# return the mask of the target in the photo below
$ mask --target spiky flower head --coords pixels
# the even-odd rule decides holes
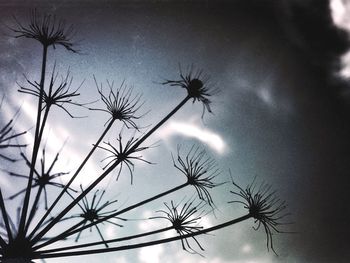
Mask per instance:
[[[83,81],[75,90],[71,90],[71,86],[74,78],[70,76],[70,72],[68,69],[66,76],[62,76],[61,80],[58,85],[56,85],[58,74],[55,69],[57,68],[55,63],[51,76],[48,91],[48,92],[44,89],[42,99],[44,107],[41,109],[43,110],[48,107],[48,108],[54,105],[64,110],[70,117],[74,118],[74,116],[66,109],[65,104],[68,104],[78,106],[82,106],[86,104],[77,103],[72,99],[80,95],[78,92],[83,83]],[[39,83],[35,81],[34,82],[26,79],[31,87],[30,89],[20,85],[19,92],[27,94],[32,95],[39,98],[41,89]]]
[[[142,155],[132,155],[140,152],[149,148],[148,146],[140,147],[134,147],[138,140],[137,138],[132,137],[128,140],[124,147],[122,140],[122,136],[120,133],[117,139],[118,143],[118,146],[114,146],[109,142],[103,142],[108,147],[97,146],[111,154],[102,160],[103,161],[108,160],[109,162],[102,168],[105,169],[109,166],[116,165],[114,164],[119,164],[119,169],[117,179],[118,180],[120,175],[122,171],[123,165],[126,165],[130,173],[131,179],[131,185],[133,182],[133,177],[134,165],[133,161],[138,160],[136,161],[141,161],[149,164],[153,164],[145,159],[143,159]]]
[[[163,216],[157,216],[151,218],[162,218],[167,220],[171,223],[174,230],[181,236],[194,233],[200,230],[204,228],[198,225],[199,221],[204,213],[204,210],[199,212],[203,207],[202,203],[195,205],[193,201],[186,201],[180,208],[180,203],[176,205],[171,201],[170,205],[165,202],[166,210],[160,210],[156,211],[163,214]],[[188,252],[195,254],[200,254],[192,247],[187,238],[182,238],[181,241],[183,249]],[[200,249],[203,251],[205,250],[203,248],[194,236],[190,238],[192,238]]]
[[[262,226],[266,234],[266,241],[267,249],[270,249],[277,255],[273,245],[273,233],[284,233],[277,228],[288,223],[281,222],[282,219],[289,215],[289,213],[284,212],[287,207],[285,201],[283,201],[276,196],[276,191],[272,190],[270,184],[262,183],[258,186],[255,182],[255,180],[244,189],[237,184],[232,180],[233,185],[238,189],[230,192],[240,197],[244,200],[231,201],[228,203],[240,203],[244,205],[244,208],[248,209],[250,215],[255,219],[255,223],[254,230],[258,230]]]
[[[85,196],[82,200],[81,205],[79,202],[78,205],[82,211],[80,214],[74,215],[69,218],[82,218],[83,222],[83,226],[88,223],[93,223],[93,222],[108,216],[112,214],[117,211],[117,209],[105,210],[109,207],[119,201],[117,200],[108,200],[102,203],[102,200],[105,194],[105,190],[101,191],[98,188],[93,195],[91,201]],[[121,221],[125,221],[127,220],[119,217],[111,217],[113,218],[103,221],[115,226],[122,227],[124,226],[119,223],[116,223],[115,220]],[[94,225],[101,239],[106,247],[108,247],[108,245],[104,238],[100,229],[98,225]],[[79,239],[83,230],[81,230],[78,234],[75,240],[77,242]],[[81,191],[84,192],[82,185],[80,185]],[[90,231],[93,230],[91,226]]]
[[[42,157],[40,161],[40,170],[34,168],[34,174],[37,175],[33,179],[32,189],[37,188],[43,190],[45,203],[45,209],[48,209],[47,186],[57,187],[60,188],[64,188],[64,184],[57,181],[57,179],[70,173],[66,172],[53,172],[55,166],[58,160],[60,152],[57,153],[51,163],[47,167],[46,155],[46,151],[43,147],[42,153]],[[22,174],[14,171],[10,171],[9,174],[15,177],[27,179],[29,175]],[[21,151],[21,157],[25,160],[26,164],[30,169],[31,163],[24,153]],[[25,188],[10,196],[9,199],[13,199],[26,191],[26,188]],[[69,187],[68,189],[74,192],[76,192],[75,190]]]
[[[1,129],[0,127],[0,150],[7,148],[19,148],[27,146],[25,145],[27,144],[14,143],[10,142],[14,139],[26,133],[26,131],[24,132],[17,133],[13,131],[13,125],[14,119],[11,119],[10,121],[5,124]],[[18,160],[11,158],[8,156],[2,153],[0,153],[0,158],[2,158],[8,161],[14,162]]]
[[[46,48],[50,46],[54,48],[58,45],[62,46],[68,50],[75,53],[79,51],[74,48],[74,44],[70,41],[75,32],[72,25],[67,27],[64,21],[55,19],[57,18],[49,14],[45,15],[38,15],[36,10],[32,10],[29,25],[24,25],[15,18],[16,24],[16,28],[10,28],[16,33],[15,37],[20,38],[22,37],[37,40]]]
[[[102,84],[98,85],[96,78],[94,77],[98,92],[102,100],[106,107],[105,109],[93,108],[89,108],[90,110],[94,110],[106,112],[110,114],[111,116],[107,122],[111,120],[118,120],[123,122],[127,128],[133,127],[134,129],[139,130],[134,120],[140,119],[144,115],[137,115],[136,112],[142,107],[143,103],[141,100],[142,95],[140,94],[133,95],[133,88],[129,88],[123,81],[118,89],[114,92],[114,82],[110,83],[108,80],[107,82],[109,89],[108,95],[105,95],[102,88]]]
[[[188,184],[194,186],[199,198],[207,202],[211,205],[213,205],[213,201],[208,189],[212,189],[220,184],[213,181],[220,173],[215,160],[207,156],[206,152],[198,147],[192,146],[190,150],[185,157],[182,157],[180,153],[180,146],[178,148],[177,163],[172,155],[174,166],[178,170],[186,176]]]
[[[209,76],[205,75],[202,70],[196,70],[192,64],[188,69],[186,74],[183,73],[181,67],[179,68],[180,74],[180,80],[169,80],[167,79],[161,84],[180,87],[186,89],[189,97],[193,99],[193,103],[197,101],[201,102],[203,106],[202,118],[206,110],[211,113],[212,111],[210,106],[211,102],[210,97],[218,92],[209,84]]]

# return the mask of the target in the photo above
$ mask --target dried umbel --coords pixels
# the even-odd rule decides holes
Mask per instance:
[[[211,113],[212,111],[210,106],[211,102],[210,97],[217,93],[218,91],[212,87],[209,83],[209,77],[204,74],[202,70],[195,70],[193,65],[186,71],[188,71],[185,75],[180,67],[180,80],[165,80],[162,84],[164,85],[169,84],[167,85],[179,87],[186,89],[188,93],[188,97],[193,99],[193,102],[198,101],[203,104],[203,109],[202,118],[206,110]]]
[[[109,142],[105,142],[106,147],[98,146],[98,148],[102,149],[107,152],[111,154],[102,160],[103,161],[107,160],[109,162],[102,168],[105,169],[108,167],[117,163],[120,165],[117,177],[117,181],[122,171],[123,165],[126,165],[130,173],[131,179],[131,185],[133,182],[133,177],[134,165],[133,161],[141,161],[149,164],[153,164],[145,159],[143,159],[142,155],[132,155],[140,152],[149,148],[145,146],[143,147],[134,147],[137,143],[139,139],[132,137],[123,145],[121,132],[117,139],[118,145],[114,146]]]
[[[211,205],[213,205],[213,201],[211,196],[209,190],[221,184],[215,183],[214,180],[220,173],[220,172],[214,159],[210,158],[206,153],[205,150],[201,149],[198,147],[192,146],[190,150],[186,156],[181,156],[180,151],[180,147],[178,147],[178,154],[175,162],[173,155],[173,162],[175,167],[182,173],[186,176],[188,184],[194,186],[200,199],[205,201]]]
[[[42,193],[44,194],[45,204],[45,210],[48,206],[47,193],[47,186],[57,187],[60,188],[64,188],[65,185],[60,182],[57,182],[56,179],[60,177],[68,174],[68,172],[53,172],[54,167],[58,159],[60,153],[58,152],[55,157],[49,166],[50,167],[46,167],[47,163],[46,158],[46,151],[43,147],[42,153],[42,157],[40,163],[40,170],[34,169],[35,176],[33,181],[32,188],[38,188],[38,199]],[[8,171],[11,176],[28,179],[28,176],[14,171]],[[28,167],[30,168],[31,164],[29,160],[22,151],[21,156],[25,161]],[[25,188],[10,196],[9,199],[13,199],[22,193],[27,189]],[[68,188],[69,190],[74,191],[74,189]]]
[[[174,230],[182,237],[186,235],[195,233],[203,228],[202,226],[198,226],[199,221],[204,213],[204,211],[199,212],[204,206],[200,203],[195,205],[193,201],[186,201],[180,208],[180,204],[175,205],[172,200],[170,204],[164,203],[167,209],[156,211],[165,215],[161,216],[156,216],[151,218],[162,218],[167,220],[171,223]],[[188,238],[185,237],[181,239],[182,248],[186,251],[195,254],[200,254],[190,245]],[[190,238],[192,238],[200,249],[200,250],[204,251],[203,247],[202,247],[194,235]]]
[[[48,91],[44,90],[38,82],[34,81],[34,82],[27,79],[27,83],[32,87],[28,88],[21,85],[20,86],[19,92],[31,95],[40,98],[42,91],[42,103],[43,105],[42,110],[47,109],[54,105],[64,110],[70,117],[74,118],[74,116],[69,112],[65,106],[69,104],[77,106],[83,106],[83,104],[73,101],[74,98],[80,95],[78,92],[83,83],[83,82],[75,89],[71,89],[73,80],[68,69],[66,76],[62,76],[60,81],[61,82],[57,83],[58,73],[56,73],[56,65],[55,63],[51,76]]]
[[[14,162],[17,160],[12,158],[11,158],[2,151],[8,148],[19,148],[24,147],[27,145],[25,144],[21,144],[15,141],[17,138],[27,133],[25,132],[27,131],[21,132],[17,132],[15,131],[13,126],[15,121],[15,117],[14,117],[3,126],[1,127],[0,125],[0,159],[2,158],[8,161]],[[0,111],[2,106],[4,97],[2,98],[0,102]]]
[[[91,110],[106,112],[110,114],[111,116],[107,123],[111,120],[117,120],[122,121],[127,128],[133,128],[137,130],[139,129],[134,120],[140,119],[144,115],[137,115],[137,111],[142,107],[143,103],[140,98],[143,97],[139,94],[133,95],[133,89],[127,87],[123,81],[119,88],[114,92],[114,82],[110,83],[108,80],[107,82],[109,89],[108,95],[105,95],[103,91],[102,84],[98,85],[96,78],[94,78],[97,88],[99,94],[106,108],[105,109],[99,108],[88,108]]]
[[[276,196],[276,191],[271,190],[271,185],[264,183],[257,185],[255,182],[255,180],[244,189],[237,184],[232,180],[233,185],[238,189],[230,192],[240,197],[244,200],[243,201],[239,200],[231,201],[228,203],[240,203],[244,205],[244,208],[248,209],[249,215],[255,219],[256,227],[255,225],[254,230],[258,230],[262,226],[266,234],[266,241],[267,249],[271,249],[275,254],[277,254],[274,248],[273,243],[273,233],[284,233],[278,227],[287,223],[280,221],[284,218],[290,214],[285,212],[286,208],[286,202],[281,200]]]
[[[85,196],[82,200],[82,202],[78,204],[82,212],[80,214],[74,215],[68,218],[81,218],[83,228],[87,224],[104,218],[116,212],[118,209],[114,209],[106,210],[106,209],[117,202],[119,200],[109,200],[102,202],[102,200],[105,194],[105,190],[101,191],[97,189],[90,200]],[[126,221],[125,219],[118,217],[113,217],[105,221],[103,221],[119,227],[124,226],[115,222],[116,218],[119,221]],[[109,245],[106,243],[101,231],[98,225],[93,225],[97,232],[106,248]],[[74,242],[78,241],[83,230],[81,230],[77,235]],[[80,184],[81,191],[84,190]],[[90,233],[92,229],[90,226]]]
[[[31,14],[30,21],[28,25],[24,25],[15,18],[16,24],[16,28],[11,28],[16,34],[15,38],[21,38],[21,37],[33,39],[38,41],[46,48],[50,46],[54,48],[58,45],[62,46],[68,50],[75,53],[79,51],[74,48],[74,45],[71,40],[74,34],[74,30],[72,25],[66,26],[65,22],[61,20],[57,20],[55,16],[49,15],[45,15],[41,16],[37,14],[35,9]]]

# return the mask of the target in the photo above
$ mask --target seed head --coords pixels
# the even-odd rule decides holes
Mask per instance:
[[[57,178],[61,177],[68,174],[68,172],[53,172],[55,166],[58,160],[60,152],[58,152],[52,162],[47,167],[46,155],[46,151],[43,147],[42,153],[42,157],[40,161],[40,169],[34,168],[34,172],[35,176],[33,179],[32,189],[37,188],[42,188],[44,195],[45,205],[45,209],[48,209],[47,186],[57,187],[60,188],[64,188],[64,184],[57,182]],[[22,174],[15,172],[9,172],[10,175],[15,177],[28,179],[28,175]],[[26,188],[25,188],[10,196],[9,199],[13,199],[26,191]],[[20,156],[25,160],[26,164],[30,169],[31,163],[22,151]],[[75,190],[69,187],[68,189],[75,192]]]
[[[114,209],[106,211],[106,208],[116,203],[119,200],[109,200],[102,202],[103,197],[105,193],[105,190],[101,191],[100,190],[96,190],[90,201],[85,195],[81,203],[78,203],[78,205],[82,211],[82,213],[75,215],[69,218],[80,218],[83,220],[83,224],[92,223],[110,215],[117,211],[119,209]],[[127,220],[119,217],[111,217],[113,218],[103,221],[119,227],[124,227],[120,223],[116,223],[114,219],[125,221]],[[108,247],[98,225],[94,225],[101,239],[106,247]],[[83,230],[81,230],[78,234],[75,240],[77,243]],[[81,191],[84,191],[82,186],[80,184]],[[90,231],[92,230],[91,226]]]
[[[124,164],[126,165],[130,173],[131,179],[131,185],[133,182],[133,177],[134,165],[133,161],[136,160],[144,162],[149,164],[153,164],[146,160],[140,155],[135,156],[132,154],[140,152],[149,148],[145,146],[143,147],[138,147],[134,150],[133,147],[138,140],[133,137],[130,138],[124,146],[122,140],[121,134],[120,133],[117,139],[118,143],[118,146],[114,146],[109,142],[103,142],[108,147],[97,146],[100,148],[110,153],[111,154],[101,161],[110,160],[103,168],[104,169],[111,165],[113,165],[117,162],[119,162],[119,169],[117,179],[118,180],[122,170]]]
[[[113,90],[114,82],[110,83],[108,80],[107,82],[110,90],[108,95],[105,95],[102,88],[102,84],[99,86],[97,82],[95,76],[94,78],[98,92],[100,96],[106,107],[105,109],[93,108],[89,108],[90,110],[94,110],[106,112],[110,114],[111,116],[107,122],[111,120],[118,120],[123,122],[127,128],[133,127],[134,129],[138,130],[137,124],[133,121],[140,118],[145,115],[136,115],[136,112],[140,109],[143,104],[141,101],[141,94],[132,95],[133,89],[126,86],[123,81],[119,88],[115,91]]]
[[[26,132],[26,131],[18,133],[14,131],[14,124],[17,113],[16,113],[15,117],[14,117],[4,125],[5,126],[0,127],[0,151],[1,151],[7,148],[19,148],[27,146],[25,145],[27,144],[22,144],[15,142],[14,144],[12,141],[17,138],[27,133]],[[0,153],[0,158],[13,162],[14,162],[18,160],[9,157],[1,152]],[[3,97],[0,102],[0,109],[1,109],[3,101]]]
[[[180,80],[166,80],[161,84],[165,85],[168,84],[171,86],[175,86],[183,88],[187,90],[189,97],[193,99],[193,103],[196,101],[202,102],[203,107],[203,111],[202,116],[203,117],[206,110],[211,113],[212,111],[210,106],[211,102],[210,97],[218,92],[217,90],[212,88],[209,83],[209,77],[203,74],[203,70],[195,70],[192,64],[187,71],[189,72],[186,74],[183,73],[180,66]]]
[[[289,213],[285,213],[286,205],[285,201],[281,201],[276,195],[276,191],[271,190],[271,185],[265,183],[261,183],[260,186],[257,186],[254,181],[250,184],[244,189],[237,184],[232,180],[233,185],[238,189],[230,192],[240,197],[244,200],[242,201],[232,201],[228,203],[239,203],[243,204],[245,208],[249,210],[249,214],[255,219],[255,223],[254,230],[258,230],[262,226],[266,234],[266,241],[267,249],[270,249],[277,255],[273,245],[273,233],[284,233],[277,228],[281,225],[285,225],[286,223],[281,222],[281,218],[282,219],[290,214]]]
[[[66,76],[61,78],[61,80],[57,86],[56,84],[58,76],[58,73],[55,72],[56,64],[55,65],[52,72],[50,81],[48,89],[48,92],[44,90],[42,99],[44,107],[41,109],[43,110],[48,107],[50,107],[54,105],[64,110],[70,117],[75,118],[70,112],[66,109],[65,104],[69,104],[77,106],[82,106],[86,104],[77,103],[73,101],[73,98],[79,96],[78,90],[79,90],[83,83],[83,81],[79,86],[79,87],[72,91],[71,86],[74,79],[70,76],[70,72],[68,69]],[[34,80],[34,82],[26,79],[29,84],[32,88],[27,88],[23,86],[20,86],[19,92],[27,94],[32,95],[39,98],[40,96],[40,84]]]
[[[214,188],[220,184],[214,182],[215,177],[219,175],[219,170],[217,167],[215,160],[207,156],[205,151],[200,149],[199,147],[192,146],[190,150],[186,156],[182,157],[180,153],[180,149],[178,146],[178,150],[177,163],[172,155],[174,166],[178,170],[186,176],[188,184],[193,185],[195,188],[200,199],[206,201],[208,204],[213,205],[213,201],[208,189]]]
[[[16,28],[10,28],[16,33],[15,38],[21,38],[21,37],[33,39],[38,41],[45,47],[53,46],[55,49],[57,45],[61,45],[68,50],[75,53],[79,51],[74,48],[74,44],[71,42],[71,38],[75,33],[72,25],[67,27],[64,21],[60,20],[57,20],[55,16],[49,15],[45,15],[41,16],[37,14],[36,10],[33,10],[31,14],[29,25],[25,26],[14,17],[16,24]]]
[[[163,216],[157,216],[151,218],[162,218],[167,220],[171,223],[174,230],[181,236],[194,233],[199,230],[203,229],[203,227],[197,225],[199,221],[204,213],[204,211],[198,212],[199,209],[200,211],[203,207],[202,203],[194,205],[193,201],[188,201],[183,204],[180,209],[180,204],[174,205],[174,201],[171,201],[171,205],[164,203],[166,210],[160,210],[156,211],[163,214]],[[181,241],[183,249],[188,252],[195,254],[200,254],[192,247],[187,238],[182,238]],[[197,239],[193,236],[192,238],[200,249],[204,251],[203,247],[200,244]]]

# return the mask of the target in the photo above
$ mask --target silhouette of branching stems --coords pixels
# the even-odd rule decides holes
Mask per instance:
[[[16,142],[12,142],[15,140],[26,133],[26,131],[22,132],[15,132],[13,127],[14,123],[15,117],[14,117],[8,121],[4,126],[0,126],[0,159],[2,158],[8,161],[14,162],[17,160],[8,156],[4,153],[1,152],[5,150],[5,149],[10,148],[19,148],[28,146],[25,144],[21,144]],[[0,106],[0,110],[1,108],[3,103],[4,97],[1,99]]]
[[[143,152],[151,147],[143,145],[156,131],[170,119],[188,102],[201,103],[203,107],[203,115],[205,111],[211,112],[211,97],[217,92],[209,83],[209,78],[200,70],[196,70],[193,65],[184,72],[180,69],[180,77],[175,80],[167,79],[161,84],[186,89],[186,95],[160,120],[144,132],[139,127],[138,120],[146,115],[139,112],[144,104],[141,96],[123,82],[118,88],[114,88],[114,82],[107,81],[107,91],[103,89],[103,85],[94,77],[97,93],[101,100],[101,106],[91,107],[76,101],[83,82],[77,88],[72,88],[73,79],[70,72],[59,79],[55,61],[48,83],[46,83],[48,52],[50,47],[61,46],[70,52],[78,53],[71,39],[74,32],[72,27],[50,15],[39,16],[37,12],[33,11],[28,25],[24,25],[15,18],[15,26],[11,28],[18,38],[27,38],[39,42],[42,48],[41,74],[39,82],[26,77],[26,84],[19,84],[18,93],[33,96],[37,99],[35,130],[30,156],[19,150],[20,159],[25,162],[26,171],[14,169],[8,171],[10,176],[26,180],[26,186],[5,199],[0,188],[0,262],[31,262],[35,259],[76,256],[127,250],[171,242],[179,240],[183,250],[193,254],[197,254],[205,249],[200,243],[200,235],[221,229],[249,219],[254,219],[256,231],[262,226],[266,234],[267,248],[275,252],[272,237],[273,233],[280,233],[281,220],[289,214],[284,213],[285,203],[279,200],[269,185],[263,184],[258,187],[253,183],[244,189],[233,181],[234,190],[230,192],[241,199],[229,202],[243,204],[248,211],[245,215],[205,228],[201,224],[201,219],[206,215],[204,211],[207,206],[211,209],[216,208],[211,189],[224,184],[216,181],[221,173],[215,161],[200,146],[192,146],[186,154],[179,146],[176,156],[172,155],[174,170],[186,180],[161,192],[153,193],[148,197],[131,204],[126,204],[116,208],[117,199],[107,199],[107,190],[98,190],[106,177],[112,177],[117,170],[116,180],[112,180],[115,184],[126,169],[133,185],[134,168],[138,162],[152,164],[142,156]],[[60,150],[55,156],[52,162],[48,164],[43,137],[51,111],[55,107],[62,110],[71,117],[75,118],[68,108],[68,106],[82,106],[97,114],[105,114],[108,118],[100,135],[75,170],[70,175],[66,172],[54,172],[54,167],[58,160]],[[102,225],[108,223],[113,227],[123,227],[130,222],[126,217],[128,212],[146,207],[151,202],[161,201],[166,197],[185,188],[191,188],[195,194],[193,199],[185,202],[173,200],[169,203],[163,202],[166,209],[159,209],[158,214],[143,220],[167,221],[171,225],[141,233],[136,233],[116,238],[106,238],[103,234]],[[84,173],[83,169],[97,151],[107,153],[102,171],[85,187],[80,186],[79,192],[72,188],[78,176]],[[0,150],[8,148],[19,149],[27,145],[13,142],[26,132],[15,132],[13,119],[0,129]],[[126,140],[120,131],[113,141],[105,139],[117,122],[138,134]],[[6,201],[17,199],[24,194],[16,223],[8,209]],[[98,241],[86,242],[81,234],[88,229],[97,231]],[[79,244],[52,248],[53,243],[72,240]],[[176,236],[161,239],[158,234],[175,230]],[[48,197],[46,186],[54,187],[58,192]],[[5,161],[16,161],[1,152],[0,157]],[[56,181],[63,175],[68,176],[68,182]],[[39,151],[43,150],[39,164]],[[140,238],[149,238],[141,243]],[[63,209],[59,204],[64,201]]]

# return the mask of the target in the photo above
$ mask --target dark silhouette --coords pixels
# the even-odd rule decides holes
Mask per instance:
[[[37,97],[37,112],[33,147],[29,158],[23,152],[18,152],[26,164],[26,174],[10,171],[11,176],[23,178],[27,181],[25,188],[8,197],[12,199],[23,193],[24,198],[18,214],[17,222],[14,222],[13,216],[6,207],[5,199],[0,189],[0,201],[1,215],[0,258],[1,262],[31,262],[35,259],[41,259],[103,253],[140,248],[180,240],[183,250],[199,255],[198,250],[205,251],[196,237],[250,219],[254,219],[258,230],[261,225],[266,233],[267,247],[276,253],[273,245],[272,234],[282,232],[279,228],[284,217],[285,203],[279,200],[269,185],[263,184],[258,187],[253,183],[244,189],[233,182],[234,189],[230,192],[241,198],[230,202],[243,204],[247,211],[243,216],[206,228],[200,225],[200,219],[206,215],[204,211],[207,205],[211,210],[216,207],[210,190],[223,184],[213,180],[219,180],[219,169],[215,161],[211,158],[199,146],[194,146],[183,156],[178,149],[177,157],[172,159],[176,170],[186,176],[186,182],[130,205],[115,208],[116,200],[101,201],[105,196],[105,191],[96,190],[104,178],[113,176],[113,170],[118,169],[117,180],[121,173],[123,165],[127,167],[133,184],[134,161],[140,161],[151,164],[140,154],[150,146],[143,146],[146,140],[189,101],[203,103],[203,111],[211,112],[211,97],[217,92],[209,83],[209,78],[192,66],[184,74],[180,68],[179,80],[166,80],[162,84],[184,88],[187,93],[177,106],[155,125],[139,137],[135,136],[125,140],[120,131],[116,145],[109,141],[101,144],[115,122],[119,121],[128,128],[140,132],[137,120],[144,116],[137,113],[143,104],[140,95],[133,95],[132,90],[122,83],[119,89],[114,90],[113,83],[108,82],[109,93],[105,94],[102,85],[96,84],[98,93],[104,105],[103,108],[88,108],[93,111],[100,111],[109,114],[104,130],[85,158],[81,162],[67,183],[57,182],[57,178],[68,173],[64,172],[52,172],[59,155],[48,165],[43,144],[43,135],[52,107],[57,106],[73,117],[65,105],[85,106],[84,104],[71,101],[79,96],[78,89],[69,90],[72,82],[69,72],[56,87],[57,73],[54,65],[48,86],[46,83],[46,66],[50,47],[62,46],[70,52],[78,53],[71,39],[74,31],[72,26],[66,27],[65,23],[50,15],[40,16],[33,10],[28,26],[24,25],[16,19],[17,28],[13,28],[17,38],[28,38],[38,41],[43,49],[40,82],[33,81],[27,78],[28,88],[21,84],[19,91]],[[100,226],[107,222],[117,227],[126,226],[127,220],[121,216],[132,210],[142,207],[189,186],[194,187],[196,196],[188,201],[165,203],[166,209],[157,211],[161,214],[144,220],[166,219],[171,223],[169,227],[112,239],[105,238],[100,231]],[[103,172],[98,176],[85,188],[81,187],[80,193],[70,187],[96,149],[101,149],[110,154],[102,161],[107,161],[103,168]],[[6,155],[8,148],[20,148],[26,145],[19,143],[11,143],[15,139],[20,139],[24,133],[13,132],[13,119],[0,130],[0,157],[6,161],[16,161]],[[93,228],[97,230],[100,241],[85,243],[80,239],[82,231]],[[54,249],[47,248],[52,244],[74,238],[79,244],[72,246],[64,246]],[[56,186],[60,190],[51,203],[45,190],[48,185]],[[154,234],[171,230],[175,230],[178,236],[161,239]],[[43,154],[40,163],[40,170],[36,169],[38,154],[42,148]],[[118,245],[118,241],[132,241],[127,245]],[[58,208],[58,204],[64,200],[65,206]],[[80,208],[81,212],[77,215],[73,208]],[[56,234],[50,237],[49,232],[54,229]],[[149,240],[140,242],[141,236]],[[93,192],[91,200],[87,198]],[[44,207],[40,206],[44,198]],[[59,223],[65,221],[64,225]]]

